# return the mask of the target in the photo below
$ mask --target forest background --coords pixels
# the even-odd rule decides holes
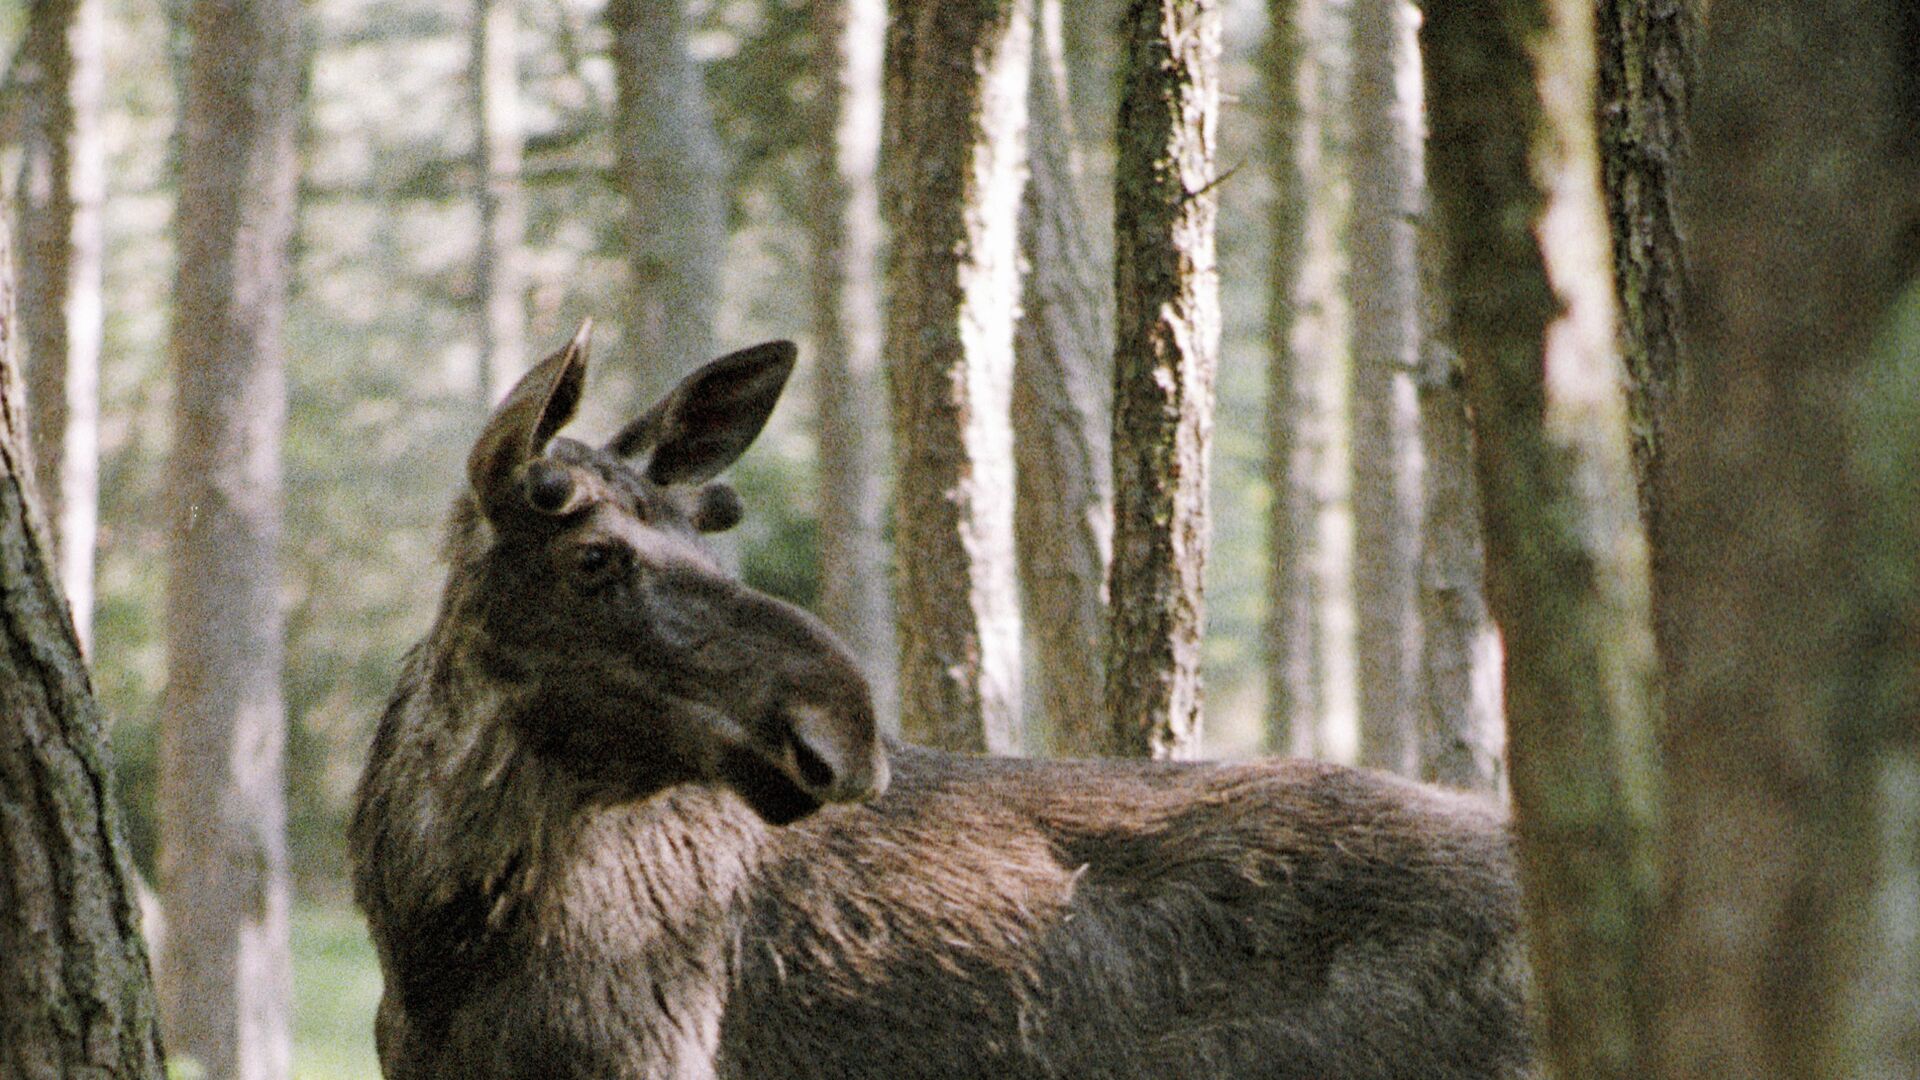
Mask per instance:
[[[1892,1068],[1920,1053],[1899,977],[1920,962],[1912,696],[1919,606],[1911,568],[1913,347],[1909,117],[1920,113],[1915,20],[1863,4],[1857,19],[1765,4],[1723,4],[1689,247],[1674,222],[1675,168],[1686,159],[1694,8],[1676,3],[1600,3],[1597,49],[1580,3],[1435,6],[1427,25],[1403,2],[1223,4],[1219,138],[1192,203],[1219,206],[1218,408],[1202,393],[1180,423],[1214,434],[1210,497],[1170,513],[1210,531],[1203,728],[1194,681],[1148,712],[1139,746],[1099,743],[1099,617],[1026,577],[1027,648],[1009,653],[984,623],[969,640],[1026,672],[966,671],[966,687],[927,678],[921,534],[898,534],[903,665],[895,676],[887,610],[883,482],[842,483],[882,434],[877,232],[822,195],[846,130],[835,70],[860,67],[877,106],[882,23],[839,24],[872,2],[360,3],[270,4],[269,35],[293,29],[300,95],[265,111],[298,127],[277,584],[220,625],[285,625],[253,672],[285,708],[287,841],[301,905],[302,1071],[361,1070],[373,975],[344,899],[341,818],[400,653],[427,625],[441,519],[470,434],[513,374],[592,316],[602,358],[584,429],[608,431],[699,359],[761,338],[794,337],[815,362],[869,352],[851,408],[840,372],[808,371],[736,478],[750,511],[729,551],[750,583],[824,612],[865,658],[886,714],[935,742],[1027,752],[1305,753],[1501,789],[1500,649],[1480,593],[1482,519],[1518,744],[1512,759],[1546,1028],[1559,1059],[1636,1076],[1630,1030],[1667,1011],[1669,1065],[1700,1051],[1700,1017],[1755,1062],[1776,1058],[1768,1009],[1819,1014],[1838,1033],[1791,1044],[1790,1060]],[[221,4],[85,2],[0,10],[15,56],[0,93],[21,256],[20,308],[36,437],[49,401],[32,345],[45,322],[43,120],[33,30],[57,10],[93,35],[90,183],[100,302],[98,387],[69,371],[65,443],[99,465],[98,519],[39,453],[80,633],[111,733],[134,864],[155,875],[159,838],[196,796],[164,718],[194,712],[169,661],[165,564],[181,566],[182,419],[203,415],[182,252],[201,236],[184,219],[193,166],[188,22],[210,43]],[[1104,465],[1108,392],[1154,381],[1112,377],[1113,272],[1108,231],[1129,148],[1116,119],[1121,4],[1035,2],[1025,321],[1079,389],[1036,410],[1015,376],[1011,419],[1080,415],[1066,450]],[[909,272],[938,262],[946,239],[896,223],[891,319],[927,298]],[[1082,602],[1105,577],[1102,527],[1050,506],[1092,571],[1070,576]],[[1702,267],[1695,372],[1677,366],[1683,253]],[[1777,81],[1785,61],[1846,56],[1864,26],[1865,59],[1817,87]],[[1472,489],[1457,348],[1466,358],[1486,507]],[[932,161],[956,132],[903,124],[887,137]],[[864,267],[867,308],[828,298],[822,280]],[[915,336],[887,325],[891,366],[917,372]],[[1737,949],[1713,950],[1716,911],[1755,931]],[[900,530],[929,520],[908,509],[928,488],[902,468]],[[1111,604],[1116,651],[1131,615],[1200,604]],[[1132,704],[1125,663],[1108,664],[1113,711]],[[1416,27],[1439,103],[1423,118]],[[898,214],[898,194],[866,161],[881,213]],[[1766,976],[1788,943],[1792,986]],[[988,19],[993,48],[1029,46]],[[1097,479],[1065,495],[1100,510]],[[897,435],[936,411],[895,417]]]

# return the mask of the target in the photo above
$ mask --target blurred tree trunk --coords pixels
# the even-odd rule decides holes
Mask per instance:
[[[1511,778],[1547,1062],[1561,1077],[1647,1076],[1636,1054],[1642,1004],[1634,991],[1654,884],[1647,805],[1651,763],[1644,744],[1654,720],[1652,644],[1644,557],[1613,338],[1614,320],[1592,110],[1592,8],[1583,0],[1476,0],[1428,7],[1423,39],[1431,123],[1430,176],[1450,255],[1453,314],[1475,425],[1475,455],[1484,503],[1490,605],[1504,633]]]
[[[1019,300],[1018,237],[1031,24],[1028,0],[983,0],[979,3],[907,0],[893,7],[889,35],[886,169],[892,239],[887,345],[891,368],[896,476],[896,526],[903,727],[915,740],[946,748],[1012,751],[1021,746],[1020,626],[1013,541],[1013,469],[1010,409],[1015,311]]]
[[[1027,269],[1017,330],[1012,412],[1017,479],[1015,526],[1026,618],[1055,754],[1090,757],[1104,749],[1104,679],[1101,644],[1106,629],[1105,591],[1112,532],[1106,376],[1113,349],[1111,297],[1099,272],[1103,261],[1091,241],[1073,136],[1060,31],[1060,0],[1042,0],[1032,66],[1028,143],[1031,174],[1021,212],[1021,235]]]
[[[1198,753],[1201,698],[1200,646],[1204,623],[1204,568],[1210,528],[1208,486],[1220,315],[1215,250],[1214,144],[1219,104],[1221,17],[1215,0],[1131,0],[1127,18],[1115,191],[1117,331],[1113,435],[1115,511],[1107,665],[1111,751],[1124,757],[1185,758]]]
[[[1398,92],[1402,69],[1416,63],[1402,27],[1405,0],[1354,0],[1352,10],[1352,202],[1347,232],[1353,368],[1348,410],[1354,532],[1353,576],[1361,764],[1409,775],[1417,771],[1414,705],[1421,644],[1416,606],[1421,524],[1419,414],[1412,378],[1419,358],[1418,278],[1413,225],[1417,189],[1413,169],[1419,114]]]
[[[46,0],[29,6],[27,27],[13,73],[20,99],[21,174],[19,179],[21,252],[20,327],[27,351],[26,378],[36,480],[53,529],[61,581],[83,649],[91,639],[94,555],[98,508],[98,382],[103,315],[105,157],[98,124],[104,91],[104,13],[102,0]]]
[[[1629,440],[1636,468],[1641,512],[1649,538],[1657,593],[1664,550],[1660,490],[1666,427],[1682,364],[1682,310],[1686,265],[1679,221],[1679,190],[1689,151],[1688,99],[1693,79],[1695,24],[1691,0],[1600,0],[1598,7],[1599,67],[1598,116],[1605,190],[1613,240],[1615,286],[1619,298],[1621,346],[1628,376]]]
[[[166,1028],[174,1053],[195,1059],[214,1077],[285,1077],[290,1067],[288,905],[283,761],[282,630],[276,550],[281,536],[280,446],[286,406],[282,330],[296,189],[301,5],[295,0],[195,0],[188,13],[191,38],[181,122],[180,190],[175,225],[179,256],[171,339],[175,427],[167,484],[171,515],[167,617],[168,683],[161,715],[160,780],[161,886],[170,921],[159,973]]]
[[[1480,497],[1473,473],[1473,444],[1458,354],[1451,345],[1444,292],[1444,251],[1430,220],[1420,231],[1422,358],[1417,378],[1424,463],[1420,598],[1422,631],[1418,705],[1420,779],[1465,789],[1496,791],[1503,787],[1505,730],[1501,710],[1501,644],[1485,602]]]
[[[1308,212],[1321,155],[1318,101],[1303,92],[1312,61],[1306,28],[1315,13],[1318,0],[1275,0],[1269,6],[1268,35],[1262,55],[1263,90],[1268,100],[1267,151],[1273,186],[1267,316],[1268,354],[1266,481],[1269,489],[1267,613],[1263,630],[1267,693],[1267,745],[1274,753],[1312,755],[1321,713],[1322,668],[1313,558],[1316,536],[1312,444],[1308,429],[1313,422],[1313,400],[1304,368],[1310,350],[1296,346],[1296,336],[1302,336]]]
[[[487,411],[516,382],[526,365],[524,286],[521,250],[525,233],[521,170],[522,155],[516,41],[516,5],[513,0],[473,0],[470,81],[475,127],[475,189],[481,223],[475,264],[480,328],[479,387],[482,411]]]
[[[897,657],[888,573],[890,557],[884,533],[886,429],[879,421],[888,409],[883,385],[882,229],[877,171],[882,121],[881,83],[886,23],[885,0],[823,0],[813,7],[823,80],[816,119],[818,149],[808,221],[812,244],[814,333],[818,344],[816,383],[820,492],[821,615],[860,658],[885,727],[898,732]]]
[[[605,17],[612,34],[617,98],[617,177],[627,200],[627,242],[633,300],[621,331],[630,336],[637,405],[644,408],[672,388],[683,373],[712,356],[726,234],[724,161],[699,70],[688,50],[685,0],[609,0]]]
[[[1920,585],[1920,505],[1914,481],[1920,470],[1920,286],[1920,8],[1887,0],[1826,4],[1717,0],[1703,39],[1686,207],[1694,290],[1687,299],[1687,378],[1671,415],[1665,467],[1670,720],[1663,733],[1668,854],[1651,990],[1662,1076],[1912,1078],[1920,1067]]]
[[[77,1076],[162,1077],[162,1061],[154,998],[133,884],[132,862],[115,802],[106,734],[77,638],[64,611],[30,478],[25,395],[15,354],[13,288],[4,215],[0,215],[0,584],[0,618],[6,643],[0,654],[0,998],[0,1074],[32,1080]]]

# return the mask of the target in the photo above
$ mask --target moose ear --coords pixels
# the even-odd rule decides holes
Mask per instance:
[[[570,343],[531,369],[499,405],[476,442],[468,458],[469,481],[482,508],[491,512],[512,489],[517,468],[541,454],[559,429],[571,419],[580,402],[584,385],[591,320],[586,320]]]
[[[625,459],[647,455],[644,472],[650,480],[661,485],[704,483],[734,462],[763,429],[794,365],[798,350],[790,341],[764,343],[726,355],[691,374],[643,416],[626,427],[609,442],[607,450]]]

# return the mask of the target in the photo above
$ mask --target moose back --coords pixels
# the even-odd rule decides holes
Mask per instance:
[[[351,837],[357,899],[367,914],[386,980],[376,1037],[388,1077],[1209,1078],[1476,1080],[1530,1075],[1514,868],[1503,814],[1481,801],[1368,772],[1303,761],[1237,765],[1043,762],[957,757],[882,742],[860,670],[818,620],[725,574],[697,538],[738,521],[740,500],[716,478],[759,434],[794,364],[791,344],[760,345],[710,363],[599,449],[558,435],[582,397],[586,331],[527,375],[478,437],[450,523],[447,580],[434,628],[409,655],[361,783]]]

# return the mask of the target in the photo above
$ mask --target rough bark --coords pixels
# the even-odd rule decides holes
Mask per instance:
[[[877,171],[882,122],[882,68],[886,20],[884,0],[830,0],[813,6],[823,84],[817,107],[817,151],[808,221],[811,243],[820,501],[821,615],[863,662],[884,727],[898,733],[897,656],[889,581],[890,554],[884,534],[886,498],[886,399],[883,385],[882,229]]]
[[[516,6],[513,0],[475,0],[472,13],[470,85],[475,124],[475,192],[480,224],[475,263],[480,353],[478,360],[480,406],[485,413],[514,384],[526,366],[524,279],[521,250],[526,230],[521,179],[522,150],[516,46]]]
[[[612,33],[617,103],[617,179],[627,200],[626,235],[632,302],[622,332],[635,384],[634,403],[643,408],[667,392],[689,368],[712,357],[726,235],[724,161],[699,70],[688,51],[685,0],[609,0],[605,18]]]
[[[1660,488],[1665,431],[1682,364],[1682,309],[1687,256],[1680,226],[1679,194],[1689,152],[1688,103],[1694,76],[1695,0],[1600,0],[1598,7],[1599,76],[1598,125],[1620,315],[1620,341],[1627,372],[1630,433],[1642,517],[1648,534],[1658,590],[1663,549]]]
[[[55,1080],[70,1076],[161,1077],[162,1061],[153,992],[134,891],[132,862],[112,792],[111,757],[77,636],[66,616],[31,479],[24,391],[15,354],[13,290],[4,217],[0,217],[0,583],[0,782],[0,1001],[0,1074],[25,1080]]]
[[[1403,34],[1404,0],[1354,0],[1352,11],[1352,201],[1347,230],[1353,376],[1348,404],[1354,529],[1353,581],[1361,764],[1410,775],[1416,771],[1415,690],[1421,649],[1416,604],[1421,524],[1419,419],[1413,376],[1419,357],[1418,279],[1413,225],[1417,190],[1413,172],[1418,110],[1398,93],[1401,70],[1413,61],[1412,44]]]
[[[276,550],[281,536],[280,445],[286,406],[282,336],[297,169],[300,7],[296,0],[197,0],[188,11],[190,41],[180,135],[179,256],[171,341],[175,430],[167,482],[170,514],[166,625],[168,682],[160,717],[160,879],[170,924],[159,970],[168,1037],[175,1053],[195,1059],[215,1077],[284,1077],[290,1066],[288,912],[283,761],[282,630]]]
[[[945,748],[1011,751],[1021,747],[1020,625],[1014,566],[1012,433],[1009,416],[1018,289],[1017,241],[1031,29],[1028,0],[989,0],[967,4],[911,0],[893,8],[889,33],[888,160],[892,238],[887,344],[893,400],[902,721],[910,737]]]
[[[1109,461],[1107,375],[1113,348],[1111,299],[1087,218],[1066,92],[1068,87],[1059,34],[1060,0],[1042,0],[1031,78],[1029,144],[1030,176],[1021,212],[1022,245],[1027,266],[1017,331],[1012,410],[1016,474],[1015,528],[1025,619],[1055,754],[1080,757],[1097,755],[1104,747],[1104,678],[1101,646],[1106,628],[1105,593],[1112,527]]]
[[[1113,424],[1114,552],[1110,576],[1107,693],[1111,717],[1110,748],[1116,755],[1182,759],[1198,752],[1201,701],[1200,646],[1204,623],[1204,570],[1209,531],[1208,480],[1220,314],[1214,247],[1214,145],[1219,103],[1220,13],[1213,0],[1133,0],[1128,9],[1115,188],[1117,335]]]
[[[1913,435],[1920,413],[1915,281],[1920,207],[1920,11],[1888,0],[1827,4],[1718,0],[1703,40],[1686,215],[1694,290],[1687,300],[1687,378],[1672,414],[1665,468],[1670,721],[1663,732],[1668,856],[1653,964],[1656,1042],[1664,1075],[1906,1077],[1920,1070],[1920,944],[1913,915],[1920,907],[1920,592],[1912,558],[1920,543]]]
[[[98,476],[98,381],[103,315],[105,157],[98,124],[104,91],[104,12],[101,0],[50,0],[30,6],[25,36],[12,72],[20,111],[21,329],[27,355],[26,375],[36,482],[52,528],[62,584],[83,649],[91,638]]]
[[[1562,1076],[1640,1076],[1636,986],[1653,886],[1648,849],[1646,734],[1653,719],[1651,633],[1644,557],[1621,398],[1592,112],[1592,9],[1582,0],[1479,0],[1428,7],[1423,37],[1431,121],[1430,176],[1453,272],[1453,330],[1461,351],[1475,426],[1475,459],[1483,497],[1490,605],[1504,632],[1511,783],[1547,1062]]]

